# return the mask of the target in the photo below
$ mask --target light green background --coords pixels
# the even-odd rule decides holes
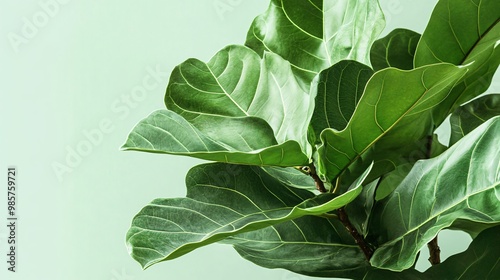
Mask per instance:
[[[311,279],[282,270],[270,270],[258,267],[240,258],[229,246],[215,245],[197,250],[179,259],[163,263],[144,271],[127,253],[124,239],[132,218],[142,207],[154,198],[185,196],[184,176],[190,167],[202,161],[182,157],[118,151],[134,125],[152,111],[163,107],[163,95],[170,71],[189,56],[207,60],[224,45],[243,43],[252,18],[266,9],[268,1],[233,0],[187,1],[150,0],[146,1],[104,1],[60,0],[49,15],[40,4],[51,0],[23,1],[1,0],[0,5],[0,80],[1,108],[0,165],[2,182],[6,182],[6,167],[12,165],[18,167],[18,273],[7,272],[6,255],[6,210],[6,184],[1,182],[0,199],[0,279],[44,280],[75,279],[121,280],[178,279],[269,279],[288,280]],[[422,33],[435,1],[383,0],[382,4],[386,12],[388,24],[385,34],[396,27],[406,27]],[[444,257],[465,249],[470,239],[464,235],[443,233],[440,238]],[[58,176],[54,164],[65,164],[71,171]],[[71,158],[71,149],[85,152],[79,161]],[[101,137],[90,143],[87,135],[100,130]],[[418,268],[426,268],[426,256],[422,255]],[[142,95],[137,92],[145,81],[148,88]],[[26,20],[34,24],[36,30],[28,30]],[[500,82],[497,75],[493,86],[498,91]],[[25,40],[17,46],[12,40],[18,41],[21,35]],[[156,78],[150,71],[161,73]]]

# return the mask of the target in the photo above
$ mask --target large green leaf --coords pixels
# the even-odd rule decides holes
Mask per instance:
[[[339,62],[327,69],[322,71],[311,87],[311,92],[316,93],[315,108],[311,121],[311,125],[316,135],[316,139],[320,140],[320,133],[326,128],[332,128],[338,130],[344,129],[351,117],[363,93],[366,84],[374,72],[371,68],[356,61],[344,60]]]
[[[280,55],[291,63],[295,72],[301,79],[306,90],[314,77],[321,71],[344,59],[355,60],[370,66],[369,51],[371,46],[385,26],[385,21],[378,1],[366,0],[351,1],[347,0],[330,1],[316,0],[312,1],[292,0],[272,0],[267,11],[255,19],[248,33],[246,45],[263,55],[266,50]]]
[[[319,277],[339,277],[352,279],[375,280],[385,279],[404,280],[439,279],[444,280],[469,279],[496,279],[500,272],[499,252],[500,252],[499,226],[485,230],[476,238],[472,242],[466,251],[450,257],[440,264],[433,266],[424,272],[420,272],[412,268],[399,272],[374,268],[367,265],[362,254],[353,247],[338,221],[322,219],[314,217],[304,217],[296,220],[294,224],[289,221],[274,227],[281,232],[286,232],[286,240],[281,240],[271,227],[246,234],[238,235],[230,239],[238,252],[245,258],[261,266],[269,268],[284,268],[302,274]],[[301,232],[296,229],[299,224],[303,228],[316,228],[328,233],[327,235],[319,235],[314,232]],[[266,240],[252,239],[252,237],[265,236]],[[295,253],[300,250],[300,254]]]
[[[415,56],[415,67],[442,62],[452,63],[456,65],[463,64],[468,59],[470,54],[478,47],[482,39],[486,37],[488,33],[495,33],[495,26],[498,25],[499,18],[500,2],[496,0],[440,0],[435,7],[428,24],[418,44]]]
[[[421,35],[411,30],[398,28],[393,30],[385,37],[375,41],[371,48],[370,55],[372,66],[375,71],[381,70],[389,67],[393,67],[404,70],[410,70],[414,68],[414,64],[413,61],[417,44]]]
[[[500,275],[500,226],[496,226],[482,232],[479,236],[474,239],[467,250],[459,254],[450,257],[441,264],[429,268],[424,274],[427,279],[454,280],[459,279],[489,279],[493,280],[497,279]]]
[[[243,46],[228,46],[219,52],[207,63],[194,59],[190,59],[176,67],[171,76],[165,98],[166,110],[156,112],[137,125],[129,136],[124,149],[192,156],[203,159],[241,164],[262,165],[291,166],[307,165],[313,151],[307,139],[307,132],[313,109],[314,96],[302,90],[291,70],[290,64],[276,54],[266,53],[262,59],[252,50]]]
[[[237,252],[244,258],[260,266],[268,268],[283,268],[301,274],[319,277],[340,277],[360,280],[370,266],[362,252],[340,222],[336,219],[328,219],[310,216],[300,218],[256,231],[241,234],[230,238],[227,242],[233,245]]]
[[[391,68],[384,69],[374,74],[369,81],[354,113],[347,126],[343,130],[325,129],[321,135],[322,146],[318,149],[319,159],[319,170],[330,182],[351,166],[355,167],[371,161],[378,155],[386,156],[391,153],[401,158],[400,150],[415,142],[429,135],[434,125],[432,115],[435,106],[445,99],[454,85],[464,74],[468,70],[448,64],[436,64],[407,71]],[[378,170],[377,164],[373,169],[383,174],[385,170]],[[394,149],[399,153],[393,153]]]
[[[178,257],[198,248],[224,239],[230,236],[263,228],[309,215],[321,215],[341,207],[352,201],[362,191],[361,184],[369,170],[355,182],[350,190],[342,195],[324,194],[317,196],[306,190],[291,187],[271,176],[261,168],[249,166],[236,166],[217,163],[198,166],[191,169],[186,178],[187,190],[187,198],[157,199],[142,209],[134,219],[127,235],[127,242],[131,255],[144,267],[148,267],[156,263]]]
[[[484,96],[472,101],[467,104],[457,108],[450,118],[451,128],[451,133],[450,144],[454,144],[461,138],[492,117],[500,115],[500,94],[492,94]]]
[[[500,1],[494,0],[440,0],[436,7],[417,47],[415,58],[415,66],[419,66],[441,62],[446,62],[458,65],[465,65],[469,70],[460,83],[455,87],[447,100],[442,104],[443,109],[435,112],[434,119],[438,125],[457,107],[484,92],[489,86],[493,76],[500,62],[500,52],[498,46],[500,38],[500,28],[499,19]]]
[[[207,128],[204,133],[173,111],[165,110],[158,110],[137,124],[129,135],[127,140],[121,149],[189,156],[214,161],[256,165],[294,166],[308,164],[309,160],[307,156],[303,154],[300,146],[294,141],[288,141],[279,145],[274,138],[272,130],[264,120],[255,117],[231,118],[212,116],[204,118],[212,127],[212,132]]]
[[[498,208],[500,188],[500,148],[498,144],[500,140],[500,117],[496,117],[482,125],[462,139],[438,157],[418,162],[399,186],[385,199],[376,203],[370,219],[369,236],[378,246],[371,260],[371,264],[376,267],[398,271],[411,267],[419,250],[437,235],[440,230],[452,226],[458,228],[457,220],[463,220],[492,226],[500,223],[500,208]],[[468,231],[468,223],[462,223],[462,230]]]
[[[213,132],[213,139],[225,130],[214,130],[212,123],[212,115],[232,118],[237,117],[257,117],[266,121],[273,129],[276,140],[280,144],[290,140],[298,142],[306,155],[310,156],[311,148],[307,141],[307,130],[312,114],[312,104],[314,97],[302,90],[293,74],[289,63],[274,53],[265,53],[262,60],[253,50],[243,46],[228,46],[219,52],[207,63],[194,59],[189,59],[178,66],[173,70],[166,93],[165,102],[167,108],[179,114],[203,132],[209,131]]]

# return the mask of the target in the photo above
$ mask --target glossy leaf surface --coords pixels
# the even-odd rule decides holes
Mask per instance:
[[[495,0],[440,0],[434,9],[428,24],[417,47],[415,58],[415,66],[419,67],[425,65],[443,62],[452,63],[456,65],[463,64],[468,59],[470,54],[477,48],[483,38],[492,33],[496,33],[495,28],[499,21],[499,17],[500,3]]]
[[[371,68],[356,61],[344,60],[323,71],[322,71],[317,79],[312,83],[311,91],[316,93],[315,108],[311,122],[312,127],[318,140],[320,139],[320,133],[327,128],[332,128],[336,130],[341,130],[345,128],[356,108],[365,88],[366,84],[374,72]]]
[[[318,149],[320,170],[330,182],[358,160],[364,160],[363,154],[372,148],[377,149],[371,153],[385,154],[423,138],[428,134],[433,125],[432,112],[436,106],[446,98],[454,85],[465,73],[466,69],[460,68],[447,64],[437,64],[431,66],[423,67],[409,71],[404,71],[392,68],[385,69],[376,73],[369,81],[362,97],[353,115],[345,129],[338,131],[331,129],[324,130],[321,135],[322,146]]]
[[[500,38],[500,1],[494,0],[441,0],[435,7],[428,24],[417,47],[415,58],[415,67],[442,62],[452,63],[456,65],[466,65],[468,72],[454,89],[447,100],[443,103],[445,110],[436,111],[434,118],[438,125],[459,106],[479,95],[488,89],[494,74],[500,63],[500,51],[498,45]]]
[[[410,70],[414,68],[414,57],[417,45],[421,35],[408,29],[395,29],[386,36],[374,42],[370,54],[372,66],[375,71],[381,70],[390,67],[392,67],[404,70]]]
[[[215,131],[211,122],[211,116],[218,116],[231,118],[240,117],[256,117],[265,120],[272,128],[277,142],[281,144],[289,140],[298,142],[306,154],[310,154],[310,148],[307,142],[307,131],[312,113],[311,102],[315,98],[302,90],[291,70],[290,64],[276,54],[266,53],[262,59],[252,50],[243,46],[228,46],[219,52],[207,63],[194,59],[189,59],[175,68],[171,75],[165,98],[165,103],[168,109],[176,112],[202,131]],[[213,134],[221,133],[218,131]]]
[[[263,55],[266,50],[280,55],[291,63],[295,72],[304,84],[304,88],[308,88],[311,81],[319,72],[333,65],[341,60],[355,60],[370,66],[369,53],[371,45],[378,37],[385,25],[383,14],[377,1],[366,0],[352,1],[348,0],[330,1],[319,0],[309,1],[293,0],[289,1],[281,0],[272,0],[267,11],[255,19],[248,33],[246,45]]]
[[[441,155],[432,159],[417,162],[409,174],[389,196],[376,204],[370,222],[369,236],[379,245],[371,260],[371,264],[376,267],[399,271],[406,269],[412,266],[418,252],[424,245],[435,237],[440,230],[449,227],[457,220],[463,220],[492,225],[500,224],[500,210],[498,206],[500,186],[500,148],[497,144],[500,140],[500,118],[496,117],[482,125],[462,139]],[[455,223],[454,228],[459,227]]]

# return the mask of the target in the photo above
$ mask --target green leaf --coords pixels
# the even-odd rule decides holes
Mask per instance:
[[[325,129],[321,135],[322,144],[318,150],[319,158],[319,171],[330,182],[351,166],[362,165],[373,160],[376,154],[384,156],[394,150],[398,150],[429,135],[434,125],[432,115],[435,106],[445,99],[448,95],[455,82],[463,76],[466,70],[449,64],[438,64],[407,71],[390,68],[379,71],[373,75],[366,86],[365,91],[353,115],[345,129],[339,131],[332,129]]]
[[[290,167],[286,168],[278,167],[262,167],[263,170],[271,176],[280,181],[284,184],[290,186],[297,188],[306,189],[312,191],[316,191],[315,183],[312,177],[307,175],[300,171],[295,168]]]
[[[316,139],[320,140],[320,133],[326,128],[332,128],[338,130],[342,130],[347,124],[356,108],[365,88],[366,84],[374,72],[371,68],[356,61],[343,60],[339,62],[327,69],[322,71],[311,87],[311,93],[317,93],[315,101],[315,109],[311,121],[311,125],[316,135]]]
[[[500,274],[500,264],[499,260],[500,244],[500,225],[486,230],[474,239],[466,251],[450,257],[441,264],[431,267],[424,273],[425,279],[455,280],[456,279],[497,279]]]
[[[406,177],[411,170],[415,162],[408,162],[399,165],[392,171],[382,177],[379,185],[376,191],[375,200],[381,200],[391,194],[397,187]]]
[[[465,64],[471,54],[478,46],[483,38],[489,33],[495,33],[495,26],[498,25],[499,19],[500,2],[496,0],[440,0],[435,7],[432,13],[431,17],[418,45],[415,56],[415,67],[443,62],[452,63],[456,65]]]
[[[484,36],[467,58],[464,63],[469,71],[462,79],[461,83],[456,86],[451,92],[450,97],[443,104],[448,110],[437,111],[435,118],[438,124],[440,124],[451,113],[459,106],[478,96],[487,90],[500,63],[500,48],[498,44],[500,40],[500,24],[497,23],[493,29]]]
[[[213,115],[232,118],[258,117],[266,121],[273,129],[276,140],[280,144],[290,140],[298,142],[305,155],[311,156],[311,148],[307,141],[307,131],[312,114],[312,104],[314,97],[302,90],[293,74],[289,63],[274,53],[265,53],[262,60],[255,52],[245,46],[228,46],[219,52],[207,63],[194,59],[189,59],[175,68],[171,75],[165,98],[167,108],[177,113],[203,132],[208,130],[213,132],[213,139],[224,130],[214,130],[211,119]]]
[[[191,58],[175,68],[171,76],[165,98],[165,104],[169,110],[155,112],[136,126],[123,147],[123,149],[192,156],[203,159],[241,164],[284,166],[294,166],[307,165],[312,154],[312,149],[307,139],[307,133],[313,110],[312,104],[314,97],[301,89],[292,73],[290,64],[277,55],[267,52],[262,60],[253,50],[243,46],[229,46],[219,52],[207,63]]]
[[[145,268],[159,262],[176,258],[198,248],[224,239],[230,236],[267,227],[309,215],[321,215],[341,207],[355,199],[362,191],[361,184],[368,173],[369,169],[355,182],[350,190],[342,195],[324,194],[317,196],[308,191],[292,187],[273,177],[260,168],[251,166],[236,166],[216,163],[198,166],[191,169],[186,178],[187,190],[187,198],[157,199],[142,209],[134,219],[127,235],[127,242],[131,255]]]
[[[393,30],[385,37],[375,41],[371,48],[370,55],[372,66],[375,71],[381,70],[390,67],[392,67],[404,70],[410,70],[414,68],[413,62],[417,44],[420,38],[420,34],[410,30],[398,28]]]
[[[459,106],[486,91],[500,62],[500,52],[497,44],[500,39],[500,22],[499,18],[500,2],[496,0],[440,0],[436,7],[417,47],[415,58],[415,67],[442,62],[452,63],[458,65],[466,65],[468,72],[454,89],[447,100],[442,104],[443,110],[436,111],[434,118],[438,126],[452,112]]]
[[[418,142],[417,145],[409,145],[414,148],[413,151],[405,156],[399,153],[399,160],[390,162],[395,166],[394,170],[384,175],[381,179],[381,181],[377,188],[375,199],[380,200],[387,196],[401,183],[411,170],[414,164],[421,159],[427,159],[429,155],[427,151],[429,143],[429,139],[423,139],[423,141]],[[439,142],[437,134],[434,134],[432,140],[430,158],[435,157],[443,153],[448,148]],[[392,157],[385,155],[386,159]]]
[[[356,279],[361,279],[369,266],[362,252],[340,222],[336,219],[328,219],[310,216],[300,218],[256,231],[241,234],[230,238],[227,243],[232,244],[237,252],[244,258],[260,266],[272,269],[281,268],[305,275],[319,277],[338,277]]]
[[[300,77],[306,90],[314,77],[321,71],[342,60],[348,59],[357,61],[370,66],[369,51],[371,46],[385,26],[385,19],[377,1],[366,0],[352,1],[348,0],[330,1],[315,0],[311,1],[291,0],[293,1],[272,0],[267,11],[255,19],[248,33],[246,45],[263,55],[266,50],[278,54],[292,64],[294,72]]]
[[[422,274],[414,269],[409,269],[402,272],[394,272],[370,267],[364,255],[340,222],[336,219],[327,219],[310,216],[304,217],[259,230],[241,234],[228,238],[224,243],[232,244],[238,253],[244,258],[260,266],[272,269],[281,268],[305,275],[316,277],[329,277],[355,279],[371,279],[375,280],[386,279],[422,280]]]
[[[472,101],[467,104],[457,108],[450,118],[451,128],[451,133],[450,144],[453,144],[480,125],[492,117],[500,115],[500,94],[491,94],[479,98]]]
[[[379,180],[375,180],[363,187],[362,193],[353,201],[347,205],[346,205],[345,209],[350,221],[356,228],[360,234],[366,237],[368,230],[368,226],[370,215],[372,211],[375,201],[375,192],[379,183]]]
[[[158,110],[137,124],[129,135],[127,140],[122,149],[166,154],[183,155],[214,161],[256,165],[294,166],[308,164],[309,160],[307,156],[303,154],[300,146],[294,141],[288,141],[279,145],[272,134],[272,130],[264,120],[255,117],[231,118],[213,116],[204,118],[212,129],[206,128],[204,133],[176,113],[166,110]]]
[[[437,235],[440,230],[453,226],[456,229],[459,225],[454,221],[463,220],[493,226],[500,223],[500,210],[498,206],[498,194],[500,190],[500,148],[498,144],[500,140],[500,117],[496,117],[482,125],[462,139],[438,157],[418,162],[396,190],[383,200],[376,203],[370,221],[369,236],[378,246],[371,260],[371,264],[376,267],[398,271],[411,267],[419,250]]]
[[[371,268],[362,279],[363,280],[379,280],[383,279],[398,280],[413,280],[432,279],[430,278],[424,278],[421,272],[418,271],[412,268],[401,272],[395,272],[387,270],[377,269]]]

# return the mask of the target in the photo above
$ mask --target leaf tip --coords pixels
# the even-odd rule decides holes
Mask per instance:
[[[129,142],[130,141],[126,141],[121,147],[120,145],[119,151],[128,151],[132,149],[132,147]]]

